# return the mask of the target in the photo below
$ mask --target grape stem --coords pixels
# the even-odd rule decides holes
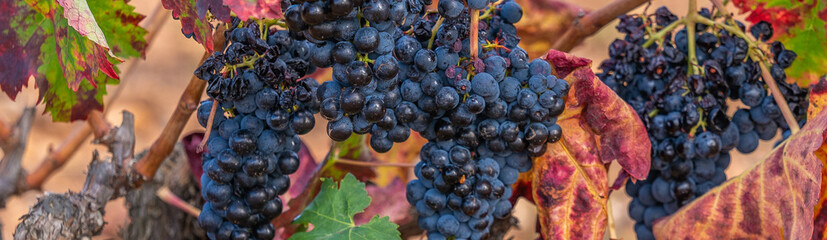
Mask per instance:
[[[168,187],[163,186],[156,191],[156,195],[163,201],[170,205],[180,209],[185,212],[196,218],[200,215],[201,211],[200,209],[195,207],[183,200],[172,192]]]
[[[358,161],[339,158],[338,158],[334,160],[337,163],[348,165],[360,166],[375,167],[392,167],[411,168],[415,167],[415,164],[407,163],[396,163],[378,162],[374,162]]]
[[[794,116],[789,108],[789,106],[777,85],[766,65],[767,63],[766,61],[760,64],[759,63],[761,70],[763,79],[767,84],[777,104],[781,110],[783,116],[785,120],[790,128],[791,133],[794,134],[799,131],[800,131],[800,127]]]
[[[431,30],[431,36],[428,43],[428,49],[432,49],[435,38],[437,34],[438,30],[442,24],[444,20],[444,18],[440,16],[436,22]]]
[[[470,50],[470,58],[475,60],[478,56],[478,48],[479,40],[478,36],[479,30],[479,20],[480,16],[479,14],[479,10],[475,9],[471,11],[469,36]]]
[[[202,153],[206,144],[211,136],[211,132],[213,128],[215,114],[218,106],[219,105],[218,101],[212,99],[212,105],[208,119],[208,122],[206,126],[206,132],[204,138],[198,146],[197,148],[197,152]]]
[[[643,48],[647,48],[657,41],[663,39],[666,35],[670,33],[679,26],[680,26],[686,23],[686,18],[684,18],[675,21],[668,25],[662,29],[650,35],[649,39],[642,45]]]
[[[696,68],[698,66],[696,53],[695,48],[695,25],[697,13],[697,5],[696,0],[689,0],[689,4],[688,11],[685,22],[685,27],[687,31],[687,35],[688,57],[689,59],[688,64],[687,75],[699,74],[703,73]]]
[[[650,1],[648,0],[615,0],[607,5],[580,18],[576,19],[566,31],[552,46],[553,49],[568,52],[583,41],[587,37],[595,33],[608,23],[614,20],[619,16],[624,14]]]

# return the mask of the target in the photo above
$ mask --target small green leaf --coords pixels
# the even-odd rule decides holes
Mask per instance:
[[[794,1],[786,0],[769,0],[771,1],[767,1],[766,7],[768,8],[773,7],[780,7],[788,9],[790,9],[794,8]]]
[[[799,83],[806,85],[811,81],[803,82],[807,80],[811,80],[811,76],[817,78],[827,73],[827,36],[827,31],[825,31],[825,22],[816,15],[811,15],[803,21],[802,27],[790,28],[790,34],[780,39],[785,45],[789,49],[797,53],[798,55],[793,64],[787,71],[788,75],[795,79],[799,79]]]
[[[390,221],[388,216],[383,217],[375,216],[367,223],[362,225],[356,225],[353,219],[354,215],[363,211],[369,205],[371,200],[365,189],[365,184],[360,182],[351,174],[347,174],[338,184],[332,179],[324,178],[318,194],[293,224],[313,224],[313,229],[309,232],[297,232],[289,239],[294,240],[317,239],[376,239],[380,240],[401,239],[400,233],[397,225]]]

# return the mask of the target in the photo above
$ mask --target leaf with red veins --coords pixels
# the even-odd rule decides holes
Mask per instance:
[[[89,41],[84,41],[82,36],[76,31],[67,27],[62,27],[60,22],[62,19],[56,18],[55,25],[57,26],[55,34],[56,46],[58,54],[57,56],[63,70],[65,78],[68,82],[69,87],[74,91],[78,91],[81,82],[84,80],[88,81],[93,87],[97,87],[94,77],[99,69],[108,76],[115,79],[119,78],[112,65],[107,58],[107,50],[101,46]]]
[[[14,101],[16,96],[27,84],[31,76],[38,76],[37,69],[43,62],[38,58],[41,56],[41,47],[46,38],[46,32],[37,25],[46,18],[22,1],[0,1],[0,72],[3,76],[0,82],[0,88],[4,92]]]
[[[827,168],[822,167],[821,172],[821,179],[819,199],[814,209],[814,224],[813,239],[824,239],[827,234],[827,206],[827,179]],[[827,80],[823,77],[814,85],[810,89],[810,91],[808,113],[807,118],[808,122],[813,121],[823,110],[827,105]],[[822,142],[821,146],[815,153],[815,154],[821,162],[823,166],[827,166],[827,142]],[[827,138],[827,134],[826,132],[824,137]]]
[[[557,122],[563,130],[563,135],[561,140],[548,146],[547,154],[534,159],[534,166],[530,172],[522,174],[515,186],[515,196],[521,195],[535,202],[539,216],[540,233],[544,239],[602,239],[605,231],[608,217],[606,208],[609,192],[608,165],[616,160],[627,174],[620,174],[618,181],[623,181],[630,176],[636,179],[644,179],[649,171],[651,145],[644,125],[633,109],[597,78],[590,68],[591,61],[551,49],[544,58],[552,65],[553,73],[570,84],[571,88],[566,98],[566,107]]]
[[[823,162],[814,153],[821,148],[827,126],[827,112],[823,111],[809,121],[801,130],[777,147],[762,161],[740,175],[709,191],[671,215],[656,221],[653,230],[656,239],[811,239],[814,230],[813,217],[815,208],[819,199],[819,186],[822,179]]]
[[[59,0],[57,1],[64,9],[64,17],[68,20],[68,24],[82,35],[85,36],[94,42],[100,45],[106,49],[110,48],[105,36],[98,24],[88,5],[86,0]]]
[[[235,13],[243,22],[250,18],[264,19],[265,18],[273,19],[282,17],[281,4],[281,0],[224,0],[224,3],[229,6],[233,13]]]
[[[366,190],[371,198],[371,203],[363,212],[359,213],[354,216],[354,221],[357,225],[367,223],[376,215],[383,216],[390,216],[390,221],[400,225],[410,222],[413,219],[410,213],[411,205],[406,201],[400,201],[400,199],[406,199],[406,183],[398,178],[396,178],[387,185],[383,187],[375,184],[367,184]]]
[[[91,110],[102,110],[103,106],[102,100],[106,92],[105,85],[118,83],[118,71],[114,66],[121,62],[109,54],[110,50],[94,41],[103,39],[118,57],[132,57],[142,55],[146,45],[143,39],[146,31],[136,25],[144,17],[134,12],[134,8],[126,4],[123,0],[107,1],[96,1],[80,10],[74,2],[60,2],[74,8],[66,11],[55,1],[30,1],[5,1],[0,4],[0,70],[3,74],[0,88],[13,99],[32,76],[40,93],[38,101],[45,104],[45,112],[51,113],[54,121],[64,121],[83,120]],[[105,37],[100,38],[99,31],[86,32],[87,37],[70,26],[70,22],[83,25],[94,19],[98,21],[94,25],[107,31],[119,29],[111,33],[103,32]],[[68,12],[70,20],[64,17],[64,12]],[[80,26],[81,31],[91,31]]]
[[[204,18],[208,10],[219,20],[225,22],[231,22],[231,17],[230,8],[229,8],[223,4],[222,0],[199,0],[196,4],[197,9],[197,13],[199,17]]]
[[[203,45],[208,52],[214,52],[213,41],[213,27],[205,17],[199,15],[196,8],[197,0],[162,0],[163,7],[172,11],[172,15],[174,19],[180,20],[182,27],[182,33],[188,37],[194,37],[195,41]]]

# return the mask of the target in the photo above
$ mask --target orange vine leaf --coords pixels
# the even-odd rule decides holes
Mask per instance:
[[[816,156],[815,152],[821,148],[827,123],[827,112],[821,112],[807,123],[802,130],[774,149],[765,159],[742,174],[713,189],[672,215],[659,220],[655,224],[653,230],[656,238],[683,239],[810,239],[814,229],[812,219],[818,198],[820,183],[822,179],[822,162]]]
[[[827,178],[827,168],[822,167],[821,172],[821,179],[819,199],[815,207],[813,239],[824,239],[827,234],[827,208],[824,208],[825,202],[827,202]],[[825,106],[827,106],[827,81],[825,78],[821,78],[819,82],[812,86],[809,99],[810,103],[808,110],[808,121],[812,121],[816,115],[820,113]],[[827,166],[827,145],[823,141],[821,146],[815,153],[815,154],[821,162],[823,166]]]
[[[537,206],[543,239],[602,239],[608,222],[606,206],[609,194],[608,166],[613,161],[617,161],[627,174],[622,174],[637,179],[644,179],[649,172],[651,144],[643,124],[633,109],[597,78],[590,68],[591,61],[551,49],[545,57],[551,64],[556,76],[567,81],[572,86],[567,96],[565,112],[559,116],[558,122],[564,130],[562,139],[558,142],[549,145],[546,154],[535,159],[532,171],[523,174],[515,186],[515,196],[521,195],[535,202]]]

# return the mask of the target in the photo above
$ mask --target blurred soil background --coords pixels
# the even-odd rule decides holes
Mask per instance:
[[[181,94],[188,82],[204,51],[203,47],[194,41],[183,36],[180,22],[172,19],[170,12],[164,10],[165,21],[161,27],[149,26],[148,31],[157,31],[158,36],[149,45],[145,60],[128,60],[138,62],[128,75],[121,74],[121,84],[107,89],[111,93],[118,88],[126,88],[114,102],[104,104],[110,110],[106,117],[113,126],[121,123],[121,111],[127,110],[135,114],[136,126],[136,152],[144,151],[158,137],[174,109]],[[572,21],[572,15],[562,15],[551,11],[541,12],[532,9],[559,6],[561,2],[586,11],[598,9],[609,3],[609,0],[519,0],[524,9],[523,21],[517,25],[523,40],[520,45],[535,52],[530,58],[540,57],[539,49],[548,49],[561,34],[563,30],[556,26],[562,21]],[[63,123],[52,123],[50,115],[37,115],[23,160],[23,167],[30,171],[37,167],[50,149],[59,145],[70,132],[85,122]],[[86,175],[85,171],[95,149],[106,154],[106,149],[90,143],[90,137],[66,165],[45,182],[43,191],[52,192],[81,191]],[[616,38],[621,37],[614,28],[618,21],[614,21],[572,50],[572,54],[594,60],[591,68],[596,69],[600,62],[608,57],[608,46]],[[1,239],[11,239],[19,218],[27,212],[43,192],[30,191],[9,199],[6,209],[0,209]],[[5,94],[0,94],[0,120],[11,123],[16,120],[24,108],[35,104],[37,100],[37,91],[32,80],[13,103]],[[619,238],[636,239],[633,227],[635,222],[628,217],[627,207],[631,199],[623,189],[610,196],[612,213]],[[520,221],[520,229],[512,229],[507,235],[516,239],[535,239],[536,208],[522,198],[515,208],[515,215]],[[128,220],[128,215],[122,199],[111,201],[107,206],[105,218],[107,224],[102,234],[94,239],[119,239],[119,231]],[[774,140],[761,143],[758,150],[747,156],[733,151],[733,162],[726,172],[729,179],[749,168],[768,154],[780,134]],[[325,132],[326,120],[317,117],[315,130],[302,137],[317,161],[323,157],[331,144]],[[687,6],[685,1],[653,0],[647,12],[652,13],[660,6],[666,6],[678,16],[684,16]],[[161,1],[131,1],[138,12],[148,16]],[[183,135],[204,129],[191,117]],[[614,163],[609,171],[611,183],[621,168]],[[642,13],[646,5],[632,11],[637,14]],[[533,1],[536,7],[526,8],[527,1]],[[701,1],[701,7],[712,7],[709,3]],[[43,107],[38,105],[38,112],[43,113]]]

